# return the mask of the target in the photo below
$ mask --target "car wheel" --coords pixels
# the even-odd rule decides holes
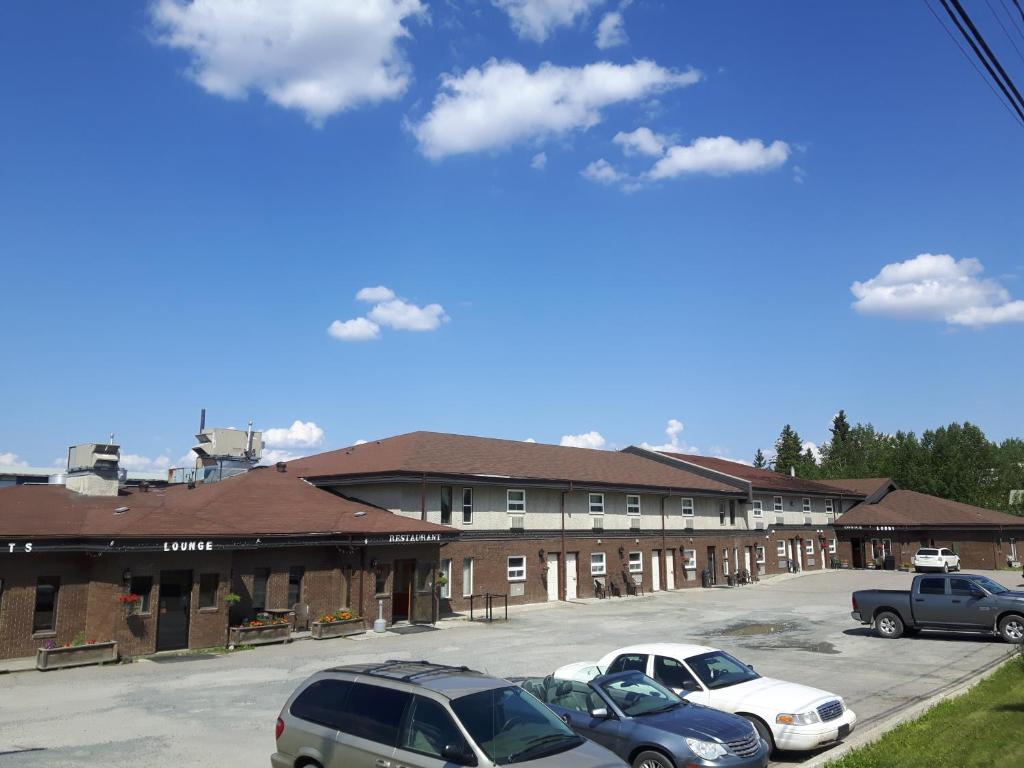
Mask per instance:
[[[889,611],[883,611],[876,616],[875,623],[875,628],[878,636],[887,639],[896,639],[902,636],[904,629],[904,625],[901,619],[896,613]]]
[[[672,761],[665,754],[652,750],[648,750],[640,753],[635,757],[632,763],[633,768],[674,768]]]
[[[949,567],[948,563],[944,563],[942,567],[942,572],[944,573],[948,573],[949,571]]]
[[[999,623],[999,632],[1001,636],[1006,642],[1015,643],[1019,643],[1024,642],[1024,617],[1017,615],[1010,615],[1003,618]]]
[[[769,748],[769,756],[775,751],[775,744],[772,732],[768,726],[763,721],[756,717],[748,715],[741,715],[752,724],[759,737],[767,743]]]

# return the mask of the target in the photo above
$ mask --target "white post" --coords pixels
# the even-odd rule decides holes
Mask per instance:
[[[386,621],[383,615],[383,600],[378,600],[378,617],[373,624],[373,631],[376,633],[384,633],[386,630]]]

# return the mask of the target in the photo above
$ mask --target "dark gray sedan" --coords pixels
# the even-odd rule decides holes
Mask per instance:
[[[640,672],[628,671],[595,677],[587,683],[546,677],[517,680],[520,685],[550,707],[577,733],[609,749],[636,768],[671,768],[675,765],[714,768],[764,768],[768,763],[770,749],[746,719],[689,702]]]

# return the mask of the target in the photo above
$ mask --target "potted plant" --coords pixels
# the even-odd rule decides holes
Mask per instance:
[[[310,628],[313,639],[321,640],[337,637],[345,637],[365,632],[365,621],[362,617],[356,616],[351,610],[344,609],[320,616],[318,620],[311,623]]]
[[[140,595],[133,593],[118,595],[118,602],[125,606],[126,612],[129,616],[138,612],[142,599]]]
[[[256,618],[247,620],[237,627],[230,627],[228,644],[229,648],[241,645],[257,645],[277,643],[285,643],[291,641],[291,625],[287,618],[275,618],[261,619]]]
[[[46,642],[37,652],[36,665],[37,669],[44,671],[55,669],[88,665],[109,663],[118,661],[118,645],[116,641],[99,642],[94,640],[87,640],[85,632],[78,632],[69,644],[58,645],[51,640]]]

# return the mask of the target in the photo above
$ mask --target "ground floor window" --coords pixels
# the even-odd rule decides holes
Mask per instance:
[[[386,595],[391,567],[387,564],[378,564],[375,570],[375,595]]]
[[[56,626],[56,615],[60,582],[59,577],[39,577],[37,583],[33,621],[33,632],[54,631]]]
[[[129,611],[133,614],[149,614],[151,611],[151,596],[153,580],[152,576],[134,576],[133,574],[129,588],[130,594],[138,596],[139,600],[130,604]]]
[[[264,610],[266,607],[267,590],[270,576],[270,569],[265,567],[254,569],[254,578],[252,596],[252,605],[254,610],[258,612]]]
[[[697,567],[697,553],[696,549],[683,549],[683,555],[684,559],[683,564],[684,569],[695,570]]]
[[[765,547],[760,545],[755,545],[755,557],[757,565],[764,565],[766,561],[766,556]]]
[[[474,558],[463,558],[462,577],[463,597],[470,597],[473,593]]]
[[[451,595],[452,559],[444,559],[441,561],[440,574],[440,598],[445,599],[450,599]]]
[[[787,558],[786,542],[781,540],[777,542],[777,556],[780,558]]]
[[[837,554],[837,541],[835,538],[831,538],[829,545],[829,554]]]
[[[199,582],[200,586],[199,597],[199,609],[209,609],[217,607],[217,592],[219,584],[219,574],[215,573],[205,573],[200,575]]]
[[[293,566],[289,568],[289,576],[288,607],[291,607],[301,602],[302,596],[302,590],[305,568],[302,566]]]
[[[507,577],[509,582],[518,581],[524,581],[526,578],[526,560],[525,556],[509,556],[507,560]]]
[[[815,554],[814,539],[807,539],[805,542],[805,548],[806,554],[813,556]]]
[[[643,570],[643,561],[642,552],[629,552],[628,568],[630,573],[641,573]]]
[[[606,558],[604,552],[599,552],[597,553],[591,553],[590,557],[591,561],[591,574],[595,576],[606,575]]]

